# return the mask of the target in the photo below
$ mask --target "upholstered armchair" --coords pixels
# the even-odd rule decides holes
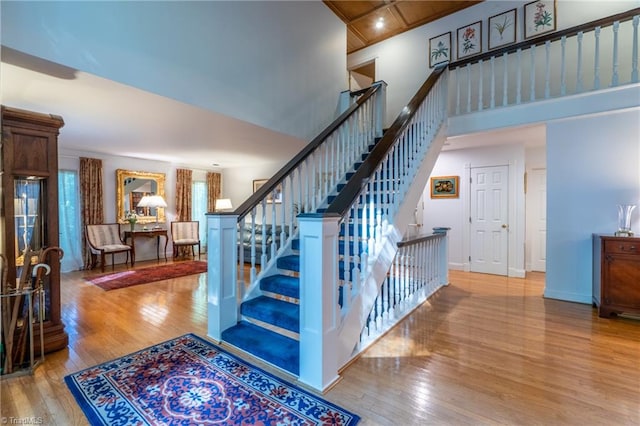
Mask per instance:
[[[86,225],[85,230],[86,239],[91,253],[91,268],[93,269],[96,265],[97,255],[100,255],[101,270],[104,272],[105,266],[105,255],[111,254],[112,270],[114,267],[114,255],[117,253],[126,253],[127,257],[125,264],[129,262],[129,256],[131,259],[131,266],[133,267],[135,260],[135,254],[131,246],[124,243],[121,237],[120,224],[116,223],[104,224]]]
[[[194,247],[198,245],[198,258],[200,258],[201,253],[201,249],[199,235],[199,221],[173,221],[171,224],[171,230],[173,249],[173,256],[174,258],[178,256],[178,247],[191,247],[192,256],[195,257]]]

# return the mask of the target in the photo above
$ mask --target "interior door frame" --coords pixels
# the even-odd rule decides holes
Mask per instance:
[[[465,164],[462,178],[464,185],[461,184],[461,196],[463,200],[463,242],[462,246],[463,250],[464,271],[470,272],[470,264],[469,260],[471,243],[471,236],[469,219],[471,214],[471,198],[470,181],[472,168],[502,166],[508,166],[508,211],[509,223],[507,276],[524,278],[526,274],[525,263],[525,187],[525,161],[511,160],[507,163],[491,163]]]

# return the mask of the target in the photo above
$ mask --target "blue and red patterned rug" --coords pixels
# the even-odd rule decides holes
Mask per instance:
[[[256,424],[265,425],[357,425],[359,417],[335,405],[272,375],[226,352],[217,346],[193,334],[188,334],[103,364],[66,376],[65,381],[91,425],[212,425]]]

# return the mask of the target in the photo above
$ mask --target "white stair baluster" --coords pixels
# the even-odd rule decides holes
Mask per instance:
[[[594,31],[595,41],[594,65],[594,84],[593,89],[600,89],[600,69],[599,65],[600,47],[600,37],[601,27],[597,26]]]
[[[561,88],[560,90],[561,96],[566,96],[566,36],[561,37],[561,71],[560,84]]]
[[[633,17],[633,30],[632,63],[631,82],[636,84],[639,80],[638,63],[638,25],[640,20],[640,16],[637,15]]]
[[[491,70],[491,76],[490,95],[490,109],[494,109],[495,107],[495,56],[492,56],[490,60]]]
[[[545,43],[545,81],[544,98],[547,99],[550,97],[550,49],[551,43],[548,39]]]
[[[517,53],[517,72],[516,79],[517,77],[516,86],[516,104],[520,104],[522,99],[522,50],[518,48]]]
[[[467,76],[467,108],[466,112],[468,113],[471,112],[471,80],[470,69],[470,65],[468,62],[466,66]]]
[[[577,57],[577,64],[576,93],[581,93],[583,90],[583,82],[582,59],[583,37],[583,33],[581,30],[577,35],[578,50]]]
[[[618,67],[618,32],[620,23],[618,21],[614,22],[612,27],[614,36],[613,41],[613,66],[612,81],[611,85],[614,87],[619,84]]]
[[[455,114],[458,115],[460,114],[460,69],[459,67],[455,69],[456,83],[456,91],[455,110]]]
[[[530,57],[531,61],[530,66],[530,101],[535,101],[536,97],[535,90],[535,53],[536,47],[537,46],[533,45],[530,48]]]
[[[483,64],[483,60],[479,60],[479,71],[478,92],[478,111],[482,111],[483,109],[483,68],[484,68]]]

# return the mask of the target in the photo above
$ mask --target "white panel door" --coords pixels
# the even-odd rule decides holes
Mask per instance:
[[[531,245],[531,270],[536,271],[546,272],[546,173],[546,169],[535,169],[531,171],[528,185],[528,199],[531,203],[530,209],[528,210],[531,214],[530,221],[530,229],[532,233],[530,237]]]
[[[470,234],[470,271],[503,275],[508,275],[508,166],[494,166],[494,167],[471,168]]]

